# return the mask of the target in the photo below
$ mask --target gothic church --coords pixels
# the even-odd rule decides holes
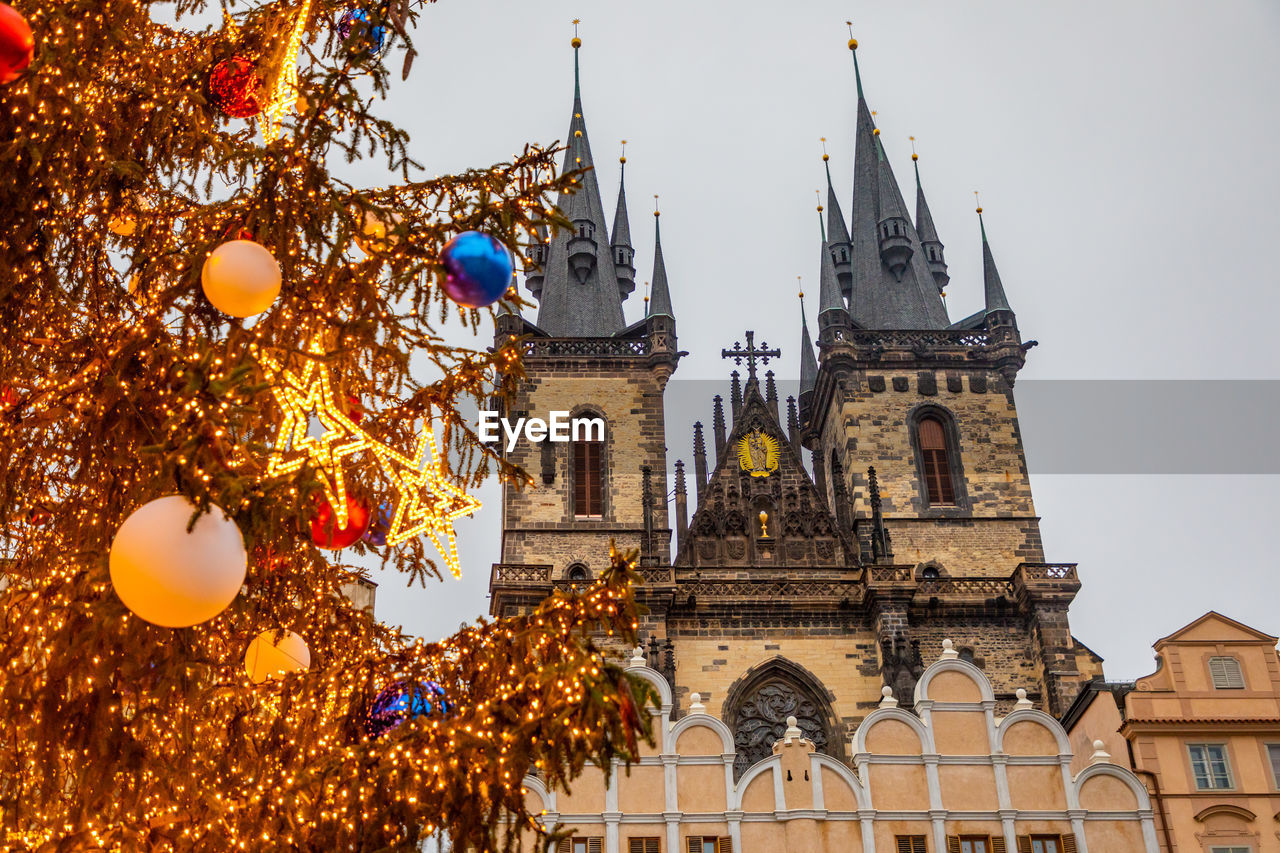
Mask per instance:
[[[804,773],[806,815],[825,797],[824,820],[835,820],[831,801],[848,786],[847,839],[826,849],[874,850],[876,834],[897,849],[990,853],[1042,841],[1035,850],[1053,853],[1089,847],[1080,811],[1086,780],[1058,772],[1067,747],[1047,738],[1023,763],[1050,767],[1053,803],[1015,803],[997,741],[1007,721],[1025,718],[1057,739],[1056,720],[1102,662],[1072,637],[1067,610],[1079,586],[1074,564],[1048,561],[1040,540],[1014,399],[1014,383],[1031,343],[1023,342],[984,230],[981,234],[986,309],[953,323],[942,299],[950,274],[916,168],[916,213],[911,217],[863,91],[855,41],[851,41],[857,118],[850,220],[828,173],[815,343],[802,310],[800,396],[780,403],[769,361],[780,354],[747,333],[722,352],[735,368],[710,404],[710,429],[696,421],[692,465],[666,459],[664,388],[680,363],[675,306],[657,234],[646,317],[627,326],[621,307],[637,281],[624,186],[608,229],[584,119],[575,39],[575,90],[564,167],[586,169],[579,191],[559,200],[574,229],[546,237],[527,261],[526,287],[538,302],[536,321],[508,313],[498,318],[496,338],[523,337],[526,378],[507,415],[545,417],[553,409],[606,420],[604,440],[518,445],[509,458],[535,476],[534,487],[503,492],[502,555],[490,578],[493,615],[519,614],[560,586],[587,581],[607,564],[609,541],[641,550],[644,647],[633,652],[632,667],[654,680],[667,703],[655,720],[664,730],[648,793],[620,805],[617,785],[602,787],[595,805],[553,808],[556,793],[534,790],[553,819],[580,825],[589,850],[689,851],[791,848],[753,844],[742,828],[779,819],[785,788],[770,788],[753,818],[748,784],[761,773]],[[955,806],[943,792],[986,785],[938,781],[944,711],[986,720],[960,750],[993,775],[988,799]],[[879,773],[866,767],[916,753],[920,801],[870,805]],[[1146,842],[1144,794],[1126,776],[1113,848],[1100,828],[1095,850],[1141,850]],[[677,768],[700,772],[724,762],[711,802],[695,804]],[[917,739],[877,757],[867,738],[891,722]],[[690,759],[676,742],[698,721],[721,738]],[[638,844],[624,845],[627,825],[649,820],[657,829]],[[1019,808],[1035,810],[1044,826],[1023,824]],[[886,830],[867,814],[907,822]],[[962,813],[976,822],[970,834],[952,819]],[[644,778],[645,760],[628,778]]]

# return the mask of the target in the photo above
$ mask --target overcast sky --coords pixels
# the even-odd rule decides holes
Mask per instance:
[[[563,139],[572,103],[571,18],[581,17],[584,114],[608,211],[615,201],[619,139],[628,139],[627,185],[639,281],[652,275],[652,194],[661,193],[665,255],[684,358],[675,379],[724,381],[728,367],[717,354],[749,327],[784,352],[779,376],[798,376],[797,274],[816,295],[818,240],[814,190],[824,184],[819,137],[828,137],[832,170],[846,215],[850,210],[855,94],[844,20],[854,20],[865,89],[905,196],[913,197],[908,135],[917,137],[926,192],[950,263],[949,311],[954,321],[982,307],[981,254],[972,190],[981,190],[988,234],[1024,338],[1038,340],[1018,385],[1052,379],[1275,379],[1280,171],[1277,163],[1280,7],[1270,2],[915,2],[561,2],[557,0],[441,0],[423,11],[415,36],[421,56],[382,110],[411,130],[413,153],[433,175],[507,159],[526,142]],[[1070,613],[1074,634],[1105,658],[1108,677],[1129,678],[1152,670],[1150,644],[1211,608],[1277,634],[1276,476],[1032,473],[1048,560],[1079,563],[1083,588]],[[458,524],[465,578],[406,593],[400,578],[381,576],[377,615],[429,639],[453,632],[462,620],[486,612],[489,567],[498,557],[498,492],[486,487],[482,513]],[[709,414],[709,398],[695,411],[668,411],[670,461],[687,446],[690,423]],[[1024,411],[1024,434],[1030,457],[1059,438]],[[1166,392],[1192,413],[1204,405],[1197,385],[1171,385]],[[1202,414],[1205,447],[1227,444]],[[626,306],[629,320],[641,316],[640,288]],[[1247,404],[1222,419],[1249,416]]]

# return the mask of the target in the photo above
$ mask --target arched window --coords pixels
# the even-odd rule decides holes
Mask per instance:
[[[589,428],[581,434],[574,435],[570,447],[571,488],[570,493],[571,513],[574,518],[604,518],[605,481],[604,434],[592,434]],[[575,418],[597,416],[592,412],[574,413]]]
[[[921,573],[921,579],[928,580],[935,580],[940,578],[940,571],[935,567],[930,566],[923,569]]]
[[[579,582],[588,580],[590,577],[589,569],[582,563],[576,563],[569,566],[566,572],[566,579],[572,582]]]
[[[945,426],[938,416],[929,413],[917,422],[917,435],[921,461],[921,476],[924,483],[927,500],[930,506],[950,506],[956,504],[956,491],[953,473],[952,458]]]

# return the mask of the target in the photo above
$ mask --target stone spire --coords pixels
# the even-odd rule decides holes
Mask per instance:
[[[852,294],[852,250],[849,232],[840,207],[831,176],[829,162],[829,155],[824,151],[823,157],[828,189],[826,209],[827,214],[824,241],[828,241],[836,274],[842,292],[848,299]]]
[[[619,189],[616,210],[610,239],[616,278],[618,282],[620,299],[624,300],[635,288],[634,248],[631,243],[625,191],[625,170],[626,158],[625,153],[619,159],[620,167]],[[625,152],[625,139],[623,143]]]
[[[940,293],[944,291],[949,279],[944,253],[944,247],[938,236],[923,190],[918,167],[918,155],[913,151],[912,158],[917,190],[915,226],[925,255],[926,262]],[[911,138],[914,146],[914,137]]]
[[[840,330],[850,327],[850,316],[839,283],[832,254],[830,242],[824,242],[821,247],[820,258],[820,294],[818,321],[819,341],[830,342],[838,339]]]
[[[599,186],[593,164],[582,107],[579,65],[580,39],[573,39],[575,90],[563,171],[583,170],[574,193],[562,193],[557,205],[573,225],[573,231],[562,231],[553,238],[548,248],[541,281],[529,287],[540,300],[536,325],[552,337],[600,337],[613,335],[625,327],[622,305],[623,296],[634,288],[634,282],[619,282],[614,255],[609,245]]]
[[[857,56],[857,41],[851,38],[849,45],[853,55],[858,92],[853,204],[850,237],[852,252],[852,294],[850,300],[854,321],[864,329],[917,329],[942,328],[949,325],[945,308],[914,227],[906,215],[906,209],[897,182],[879,139],[879,133],[864,96]]]
[[[985,226],[982,217],[982,209],[979,205],[977,209],[980,225],[982,244],[984,275],[985,309],[987,314],[1004,311],[1011,312],[999,274],[995,264],[985,230]]]
[[[818,366],[810,333],[807,327],[807,321],[803,301],[804,295],[801,291],[800,298],[802,321],[802,338],[800,360],[800,404],[802,413],[807,408],[808,398],[815,389],[818,370]]]
[[[660,212],[655,211],[655,247],[653,276],[651,288],[651,297],[648,309],[649,316],[663,315],[674,318],[666,271],[663,257],[660,234]]]

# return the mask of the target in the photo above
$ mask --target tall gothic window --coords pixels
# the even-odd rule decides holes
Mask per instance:
[[[571,493],[572,515],[577,518],[602,518],[604,513],[604,442],[596,440],[578,440],[571,443],[572,489]]]
[[[952,506],[956,504],[956,492],[952,451],[945,426],[940,416],[929,414],[918,420],[916,426],[921,465],[921,474],[929,506]]]

